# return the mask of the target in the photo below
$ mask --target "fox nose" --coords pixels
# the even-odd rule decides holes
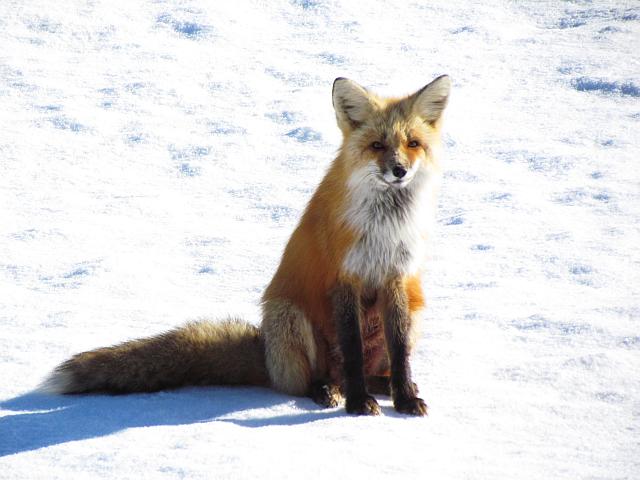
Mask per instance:
[[[402,165],[395,165],[392,170],[392,174],[399,179],[403,178],[406,175],[407,171]]]

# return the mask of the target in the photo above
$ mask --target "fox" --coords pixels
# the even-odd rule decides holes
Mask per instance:
[[[390,395],[396,412],[417,416],[427,415],[427,406],[411,376],[410,355],[416,343],[419,319],[426,304],[421,284],[426,245],[435,218],[436,196],[441,175],[442,119],[452,86],[448,75],[441,75],[410,96],[385,98],[346,78],[338,78],[333,82],[332,101],[338,128],[342,131],[342,144],[303,213],[282,254],[280,263],[261,298],[262,316],[260,326],[232,317],[217,321],[195,321],[156,336],[134,340],[77,354],[56,367],[40,386],[41,391],[57,394],[126,394],[205,385],[242,385],[266,387],[292,396],[309,397],[322,407],[333,408],[344,402],[347,414],[378,415],[382,412],[374,394]]]

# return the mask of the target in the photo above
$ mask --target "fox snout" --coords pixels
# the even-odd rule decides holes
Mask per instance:
[[[407,176],[411,169],[411,166],[407,160],[403,158],[398,150],[390,150],[384,154],[381,159],[381,175],[387,183],[398,185],[411,179],[411,175]]]

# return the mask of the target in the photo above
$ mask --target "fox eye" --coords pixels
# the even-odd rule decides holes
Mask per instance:
[[[374,141],[371,145],[371,148],[375,150],[382,150],[385,148],[383,144],[382,143],[378,141]]]
[[[410,148],[415,148],[419,146],[420,145],[418,141],[414,140],[410,141],[408,144],[409,149]]]

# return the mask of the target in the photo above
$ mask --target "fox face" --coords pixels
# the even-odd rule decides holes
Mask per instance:
[[[373,179],[372,184],[381,189],[389,188],[400,189],[407,187],[416,176],[420,169],[428,169],[436,160],[435,150],[439,147],[439,130],[441,114],[447,103],[450,85],[448,76],[441,76],[414,94],[400,99],[387,99],[376,96],[351,80],[340,78],[334,82],[333,95],[333,103],[338,124],[344,135],[343,150],[351,164],[350,168],[354,171],[364,169]]]

